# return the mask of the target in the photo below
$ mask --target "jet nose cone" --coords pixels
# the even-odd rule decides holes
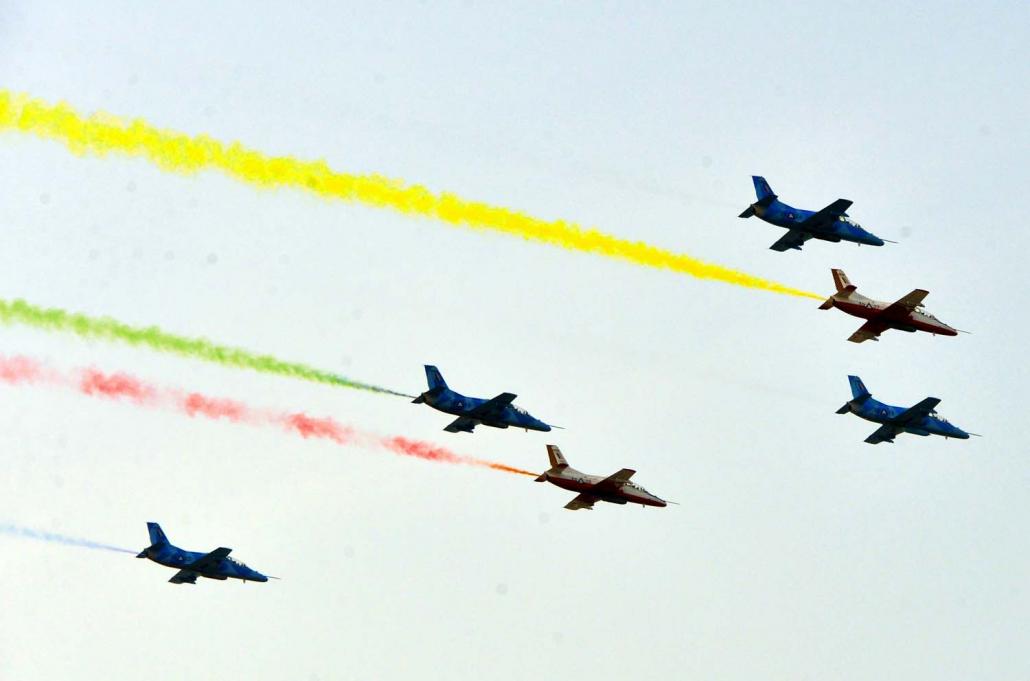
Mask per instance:
[[[268,581],[268,577],[264,575],[260,574],[255,574],[251,579],[253,580],[251,581],[262,582],[266,582]]]
[[[883,246],[885,244],[884,240],[883,240],[876,236],[870,235],[869,242],[868,240],[869,245],[879,246]]]

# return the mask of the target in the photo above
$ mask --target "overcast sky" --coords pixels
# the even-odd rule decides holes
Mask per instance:
[[[567,218],[829,296],[831,267],[842,267],[864,295],[891,300],[925,287],[927,310],[971,334],[952,338],[888,332],[879,343],[846,343],[861,321],[808,300],[734,287],[289,191],[261,191],[213,172],[182,178],[141,160],[78,158],[53,141],[0,134],[0,294],[246,347],[410,393],[424,389],[423,363],[436,363],[454,388],[480,397],[515,391],[520,405],[566,431],[443,433],[449,417],[401,399],[290,380],[18,327],[0,328],[0,353],[33,355],[63,369],[91,366],[280,410],[301,410],[385,434],[403,435],[537,471],[548,467],[544,444],[558,443],[575,468],[602,475],[630,466],[643,486],[682,505],[659,509],[600,504],[592,513],[563,511],[572,494],[524,477],[300,439],[275,429],[200,420],[45,388],[0,386],[0,521],[142,550],[148,543],[145,521],[160,521],[172,542],[198,552],[220,547],[282,582],[167,584],[171,570],[128,556],[0,535],[0,679],[630,679],[1024,679],[1030,677],[1026,384],[1025,259],[1030,239],[1020,211],[1028,183],[1028,9],[1026,3],[815,3],[521,4],[516,10],[483,3],[166,3],[4,3],[0,9],[0,87],[249,145],[270,153],[325,160],[340,171],[381,173],[549,218]],[[855,202],[850,215],[875,234],[901,242],[880,248],[810,242],[801,253],[768,251],[783,230],[736,215],[754,200],[750,175],[763,174],[786,202],[815,210],[842,196]],[[850,398],[846,374],[858,373],[878,399],[905,406],[936,395],[941,414],[984,438],[961,441],[905,436],[875,447],[861,441],[877,426],[833,411]]]

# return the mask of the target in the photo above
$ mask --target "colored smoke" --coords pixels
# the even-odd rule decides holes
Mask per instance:
[[[67,536],[51,532],[5,523],[0,523],[0,534],[10,535],[66,545],[92,549],[134,554],[136,551],[93,541],[86,539]]]
[[[156,127],[139,118],[129,122],[101,112],[87,117],[64,103],[56,104],[0,89],[0,130],[11,130],[62,143],[76,154],[106,155],[112,153],[149,160],[165,171],[189,175],[205,170],[217,170],[245,183],[264,188],[294,187],[327,198],[351,201],[415,216],[432,218],[453,226],[494,231],[567,249],[590,253],[706,279],[795,296],[822,299],[819,295],[637,241],[631,241],[562,220],[544,220],[515,210],[466,199],[448,192],[435,193],[428,188],[375,174],[353,174],[332,170],[324,160],[310,161],[268,155],[235,142],[227,144],[204,135],[193,136]]]
[[[63,373],[24,356],[6,357],[0,354],[0,380],[10,385],[43,384],[65,387],[86,395],[126,401],[140,406],[173,411],[192,417],[198,417],[257,426],[275,426],[306,439],[324,439],[343,446],[360,446],[382,448],[397,454],[436,462],[474,466],[525,475],[537,474],[500,463],[458,454],[446,448],[426,442],[362,431],[328,417],[316,417],[300,412],[277,412],[273,410],[256,408],[235,400],[155,386],[124,372],[108,373],[92,368]]]
[[[243,349],[215,344],[205,339],[180,336],[166,332],[155,326],[145,327],[134,327],[106,317],[93,317],[56,308],[37,307],[21,299],[10,300],[0,299],[0,323],[9,324],[19,323],[47,331],[70,333],[86,338],[121,342],[179,356],[211,362],[227,367],[247,369],[320,383],[406,397],[412,396],[373,385],[355,381],[301,364],[288,362],[266,355],[257,355]]]

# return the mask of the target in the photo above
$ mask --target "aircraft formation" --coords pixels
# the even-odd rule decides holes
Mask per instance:
[[[763,176],[752,177],[757,200],[738,216],[744,219],[754,216],[788,231],[769,248],[776,251],[799,250],[810,239],[832,242],[848,241],[861,245],[881,246],[888,242],[861,227],[846,214],[853,202],[842,198],[817,211],[798,209],[780,201]],[[862,296],[841,269],[831,269],[836,291],[818,309],[836,308],[866,321],[847,340],[856,343],[879,340],[880,334],[890,329],[955,337],[959,332],[922,308],[929,291],[917,288],[890,304]],[[424,365],[427,389],[412,400],[456,418],[442,429],[451,433],[473,433],[477,426],[505,429],[514,428],[544,432],[561,427],[549,424],[513,403],[517,395],[504,391],[491,398],[470,397],[450,389],[436,365]],[[942,419],[935,411],[941,400],[930,396],[908,408],[893,406],[874,399],[858,375],[849,375],[852,398],[836,411],[840,414],[850,413],[880,426],[864,440],[868,444],[891,443],[902,433],[967,440],[972,434]],[[637,504],[661,508],[676,502],[664,500],[633,481],[636,471],[627,467],[607,476],[584,473],[571,467],[557,445],[546,445],[550,467],[534,479],[577,494],[563,507],[570,510],[592,509],[599,501],[618,505]],[[136,555],[177,571],[168,581],[175,584],[195,584],[198,577],[216,580],[238,579],[244,582],[265,582],[275,578],[263,574],[230,557],[231,549],[220,547],[208,552],[193,552],[171,545],[158,523],[147,522],[150,544]]]

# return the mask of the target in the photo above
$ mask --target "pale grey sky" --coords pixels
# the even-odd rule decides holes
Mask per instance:
[[[0,10],[0,87],[257,147],[327,161],[338,170],[381,173],[551,218],[568,218],[820,293],[833,291],[829,268],[842,266],[864,293],[882,300],[927,287],[929,311],[974,335],[946,338],[888,332],[879,344],[844,341],[860,322],[814,302],[723,285],[287,191],[262,192],[212,172],[184,179],[139,160],[78,158],[53,142],[0,135],[0,202],[4,207],[0,294],[248,347],[413,393],[423,388],[422,363],[437,363],[454,388],[484,396],[510,389],[532,413],[568,429],[547,434],[481,429],[471,436],[442,433],[448,417],[398,399],[292,381],[20,328],[0,328],[0,353],[34,355],[63,368],[91,365],[278,409],[304,410],[382,433],[410,436],[537,471],[546,468],[545,443],[557,442],[575,467],[598,474],[632,466],[644,487],[683,505],[660,510],[604,505],[591,513],[563,511],[570,494],[517,476],[419,461],[35,388],[0,387],[0,521],[142,549],[146,520],[159,520],[173,542],[195,551],[225,546],[280,583],[169,585],[170,570],[127,556],[0,536],[0,678],[497,679],[1028,679],[1030,471],[1022,405],[1027,373],[1023,266],[1030,243],[1019,213],[1028,178],[1026,3],[557,4],[263,4],[5,3]],[[754,199],[749,175],[763,173],[785,201],[812,209],[846,196],[859,223],[898,244],[878,249],[811,242],[801,254],[768,251],[781,230],[735,216]],[[909,436],[876,448],[861,442],[876,426],[832,412],[849,397],[846,374],[859,373],[876,396],[898,405],[937,395],[942,415],[986,437],[963,442]]]

